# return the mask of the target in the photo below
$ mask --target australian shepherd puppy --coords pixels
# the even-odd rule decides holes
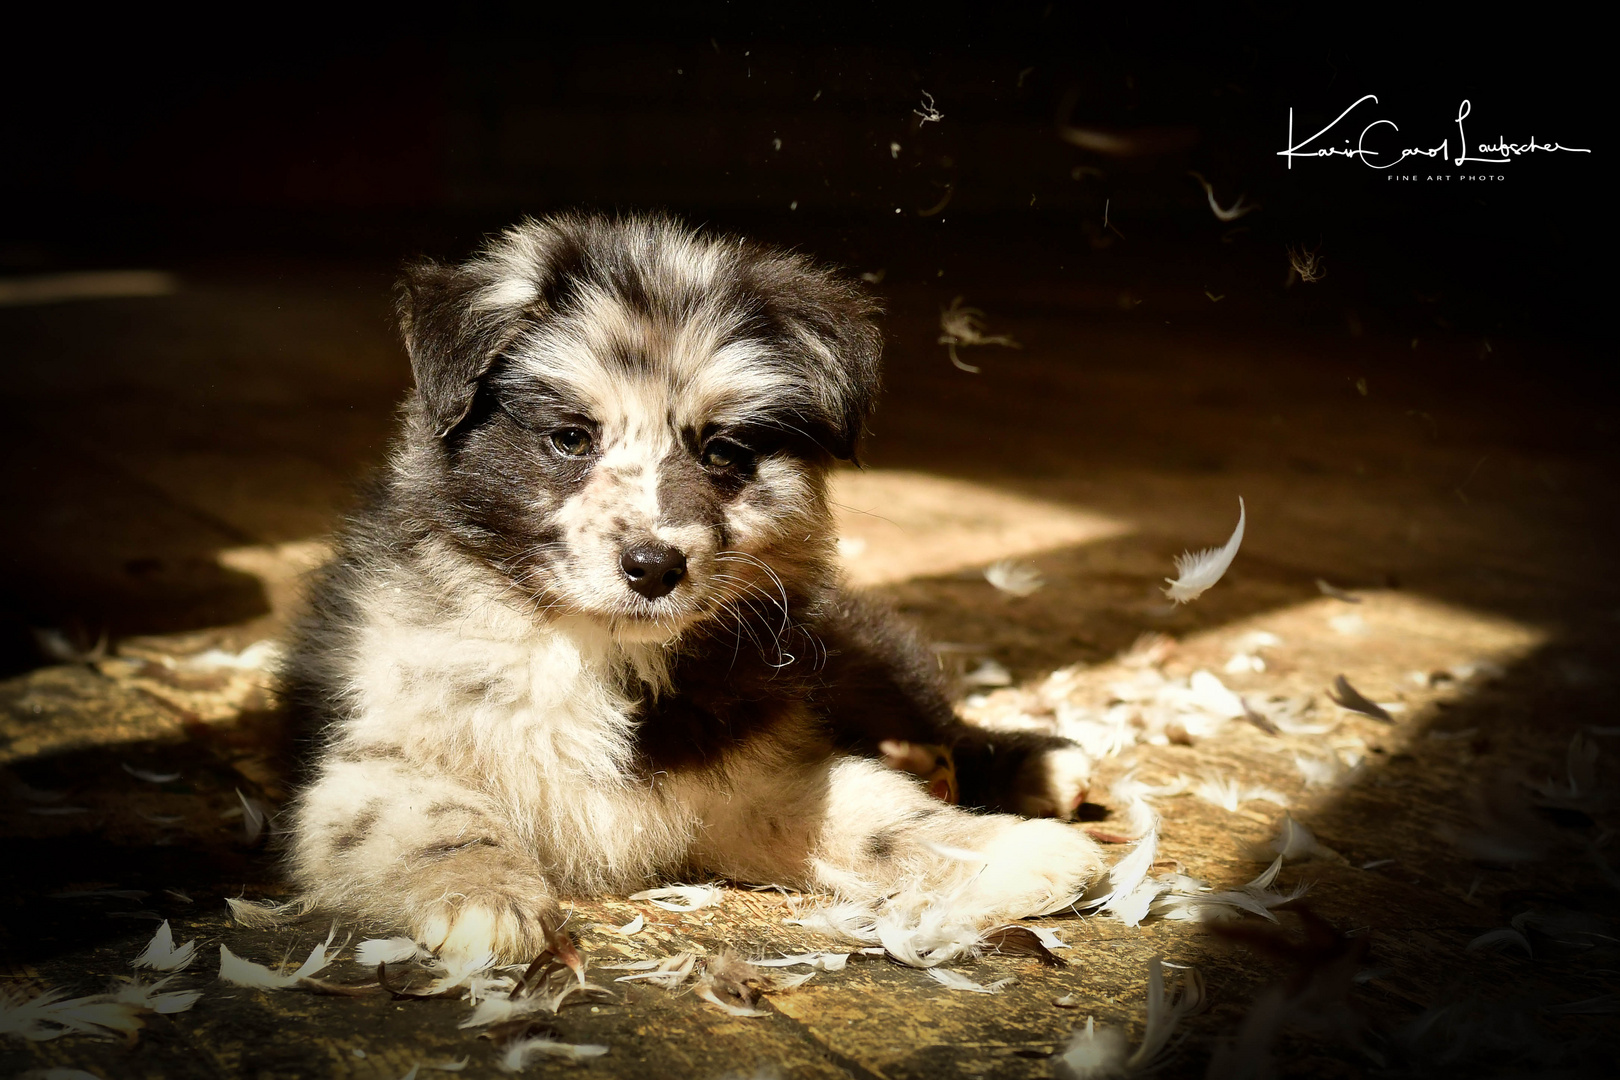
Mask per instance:
[[[880,340],[872,302],[853,284],[803,258],[653,217],[562,216],[517,225],[459,267],[426,262],[408,269],[398,308],[415,379],[388,462],[318,580],[287,671],[287,698],[319,735],[290,825],[291,872],[307,903],[407,932],[432,950],[528,959],[557,925],[559,898],[630,890],[701,875],[831,892],[845,899],[944,903],[962,920],[1001,920],[1049,911],[1074,899],[1101,866],[1095,843],[1066,819],[1082,799],[1089,761],[1066,740],[984,733],[955,719],[932,654],[881,608],[841,590],[826,486],[834,460],[851,460],[878,389]]]

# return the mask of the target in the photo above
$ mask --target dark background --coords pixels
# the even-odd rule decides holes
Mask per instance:
[[[1432,321],[1437,295],[1448,323],[1484,330],[1578,338],[1593,334],[1606,292],[1607,191],[1596,32],[1554,9],[1518,10],[1510,17],[1405,8],[1345,8],[1304,15],[1241,4],[1189,11],[1050,5],[688,5],[655,9],[483,4],[361,15],[316,8],[260,8],[233,27],[201,20],[158,24],[145,15],[65,21],[13,38],[7,59],[0,271],[192,255],[343,254],[390,260],[422,252],[454,257],[514,217],[566,207],[667,208],[691,218],[814,246],[823,257],[859,264],[1005,261],[1031,271],[1103,277],[1137,260],[1194,264],[1214,289],[1258,263],[1275,290],[1284,244],[1318,248],[1330,270],[1333,307],[1362,304],[1361,318]],[[1453,139],[1458,102],[1472,99],[1471,138],[1558,139],[1594,153],[1539,156],[1497,168],[1505,182],[1401,183],[1346,159],[1283,164],[1288,109],[1304,135],[1368,92],[1380,96],[1341,126],[1350,135],[1377,115],[1395,120],[1412,146]],[[1062,118],[1078,126],[1146,130],[1161,150],[1128,158],[1094,154],[1058,138]],[[1211,179],[1224,205],[1241,193],[1261,207],[1235,236],[1211,215],[1190,169]],[[914,114],[929,91],[945,120],[925,124]],[[1102,249],[1104,205],[1118,234]]]

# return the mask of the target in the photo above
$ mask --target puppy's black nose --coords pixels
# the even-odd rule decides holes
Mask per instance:
[[[649,541],[632,546],[621,558],[621,567],[630,588],[647,599],[655,600],[669,594],[686,574],[687,561],[684,553],[672,546],[655,541]]]

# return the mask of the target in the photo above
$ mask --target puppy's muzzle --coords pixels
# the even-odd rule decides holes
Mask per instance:
[[[629,588],[648,600],[656,600],[671,593],[686,575],[687,559],[683,552],[673,546],[656,541],[648,541],[637,544],[626,550],[619,563]]]

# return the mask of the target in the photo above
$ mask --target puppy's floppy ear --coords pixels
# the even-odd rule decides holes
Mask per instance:
[[[460,424],[471,408],[481,379],[488,373],[508,335],[512,313],[484,308],[477,301],[489,282],[471,266],[456,267],[424,260],[407,266],[398,290],[396,308],[416,383],[416,391],[436,438],[444,438]]]
[[[880,385],[881,334],[874,320],[880,306],[860,287],[795,255],[763,262],[756,269],[756,285],[763,293],[780,342],[787,344],[808,369],[802,397],[796,404],[804,420],[815,425],[822,447],[839,459],[855,462],[861,436],[876,404]]]
[[[875,322],[878,305],[855,286],[847,286],[822,321],[812,324],[825,342],[835,362],[839,378],[828,388],[831,392],[826,402],[829,416],[837,421],[831,429],[833,440],[829,448],[840,460],[857,461],[860,440],[875,409],[880,388],[880,365],[882,335]]]

